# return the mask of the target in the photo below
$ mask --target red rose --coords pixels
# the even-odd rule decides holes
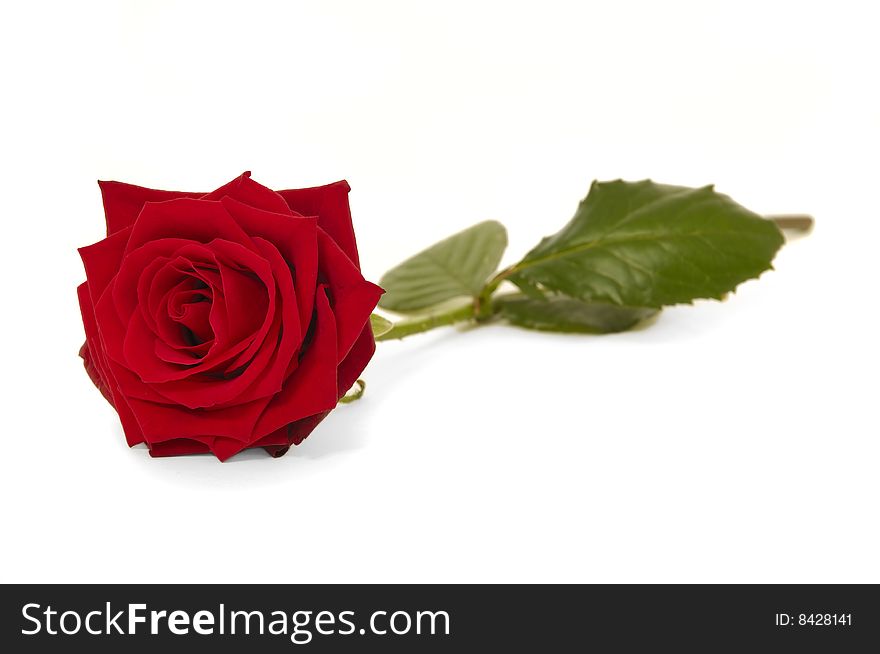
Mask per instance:
[[[274,192],[252,180],[248,172],[209,194],[159,191],[116,182],[101,182],[108,238],[80,250],[88,280],[77,288],[87,340],[80,353],[91,378],[118,413],[129,445],[145,442],[154,457],[212,451],[221,461],[248,447],[262,447],[277,457],[306,438],[356,380],[376,349],[368,319],[383,290],[362,277],[348,203],[349,185],[344,181],[322,187]]]

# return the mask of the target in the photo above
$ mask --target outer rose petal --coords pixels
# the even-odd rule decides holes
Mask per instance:
[[[113,405],[112,396],[106,381],[106,373],[104,373],[102,363],[97,353],[93,355],[89,343],[91,339],[93,347],[99,347],[97,342],[98,334],[87,281],[78,287],[77,291],[86,337],[86,341],[81,348],[79,353],[90,378],[108,402]]]
[[[120,418],[120,422],[128,445],[133,446],[144,442],[145,441],[139,425],[133,413],[127,400],[121,394],[117,393],[116,396],[115,407]]]
[[[250,446],[253,447],[259,447],[282,446],[287,447],[288,437],[287,438],[288,428],[285,426],[261,438]]]
[[[262,435],[272,432],[292,422],[317,413],[334,408],[339,397],[336,376],[337,341],[336,324],[323,286],[318,289],[316,300],[316,322],[313,339],[298,366],[287,380],[282,390],[274,396],[256,425],[255,433]]]
[[[340,397],[350,389],[363,371],[375,352],[375,341],[370,324],[367,323],[347,356],[338,369],[338,393]],[[287,426],[286,431],[287,442],[282,445],[264,446],[267,452],[275,458],[284,455],[291,445],[298,445],[307,438],[310,434],[331,411],[326,411],[295,422]]]
[[[202,192],[187,192],[159,190],[113,181],[97,181],[102,193],[108,236],[134,224],[145,203],[150,202],[161,202],[181,198],[202,198],[216,200],[228,195],[253,206],[286,213],[290,212],[286,203],[278,194],[250,179],[251,172],[247,171],[240,176],[209,194]],[[260,199],[255,187],[259,187],[275,195],[276,199],[266,202],[265,195]]]
[[[348,199],[350,187],[346,180],[342,180],[326,185],[308,188],[277,191],[291,210],[302,215],[320,216],[319,224],[339,245],[359,268],[359,261]],[[103,196],[108,236],[134,223],[146,202],[160,202],[180,198],[197,198],[218,195],[217,200],[224,194],[257,207],[278,212],[278,209],[250,202],[237,191],[230,190],[243,179],[250,177],[250,171],[246,173],[209,194],[202,192],[187,192],[159,190],[113,181],[98,181]]]
[[[247,171],[237,178],[212,192],[202,196],[203,200],[220,200],[226,196],[251,207],[286,215],[293,215],[283,197],[276,192],[252,180],[250,171]]]
[[[383,292],[380,287],[365,280],[359,270],[337,245],[322,229],[318,231],[319,269],[325,279],[332,298],[333,311],[337,318],[338,352],[339,362],[346,356],[355,340],[359,335]]]
[[[211,451],[207,444],[194,440],[181,438],[148,445],[150,455],[154,457],[160,457],[207,453]]]
[[[199,436],[224,436],[241,440],[249,439],[255,424],[271,398],[266,398],[245,404],[214,410],[189,410],[179,406],[132,398],[130,404],[143,430],[145,440],[150,444],[181,438],[193,438]]]
[[[98,181],[102,193],[108,236],[133,225],[143,206],[147,202],[160,202],[173,199],[186,197],[193,198],[200,197],[203,193],[196,193],[156,190],[124,183],[112,181]]]
[[[278,191],[291,209],[303,215],[318,216],[318,226],[328,233],[358,268],[360,268],[356,241],[353,229],[348,196],[350,187],[346,180],[312,188],[284,190]]]
[[[107,401],[113,406],[113,401],[109,389],[104,382],[98,367],[92,357],[87,340],[80,348],[79,355],[83,360],[83,364],[89,377]]]
[[[131,232],[129,227],[92,245],[84,247],[78,249],[85,268],[92,302],[96,303],[118,272],[120,267]]]
[[[231,438],[216,437],[213,441],[210,447],[212,452],[221,462],[225,461],[242,450],[251,446],[250,444],[246,444]]]
[[[371,359],[375,351],[376,346],[370,322],[367,322],[348,355],[338,367],[338,385],[341,397],[352,387]]]
[[[277,458],[287,453],[291,446],[300,444],[323,420],[330,412],[329,410],[290,424],[284,429],[285,437],[285,443],[280,445],[272,445],[264,446],[264,449],[272,456]]]
[[[87,338],[86,352],[80,351],[88,354],[89,359],[84,358],[87,372],[89,360],[100,372],[101,379],[104,384],[104,388],[98,387],[118,413],[128,444],[132,446],[144,441],[140,427],[133,415],[126,399],[119,391],[112,373],[111,364],[104,355],[101,338],[98,330],[91,298],[87,284],[83,284],[78,288],[78,292],[83,320]]]

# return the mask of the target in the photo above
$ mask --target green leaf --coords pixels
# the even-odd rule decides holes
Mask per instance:
[[[497,312],[512,324],[522,327],[545,331],[576,333],[610,333],[628,330],[640,322],[657,314],[660,310],[653,308],[628,307],[606,304],[587,303],[579,300],[560,296],[555,296],[538,299],[516,294],[498,296],[494,301]]]
[[[415,255],[387,272],[379,283],[386,290],[379,303],[381,308],[399,312],[412,312],[431,307],[453,298],[465,296],[477,298],[487,279],[497,268],[507,243],[507,235],[505,227],[496,221],[486,221],[459,232]]]
[[[373,334],[377,338],[390,331],[393,327],[393,323],[385,318],[377,314],[371,314],[370,318],[370,322]]]
[[[511,280],[519,289],[524,295],[534,299],[542,299],[545,297],[544,293],[537,284],[524,277],[520,277]]]
[[[743,281],[756,277],[771,267],[771,261],[783,242],[783,236],[775,225],[741,206],[709,186],[697,189],[657,184],[651,181],[630,182],[594,182],[586,199],[582,201],[571,221],[557,233],[545,238],[512,269],[508,278],[521,288],[536,286],[581,300],[634,307],[654,307],[689,302],[698,298],[721,298]]]

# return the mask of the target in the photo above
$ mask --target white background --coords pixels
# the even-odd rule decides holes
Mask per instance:
[[[877,23],[868,2],[469,2],[6,3],[0,23],[2,74],[2,407],[0,580],[5,581],[209,581],[880,582],[877,300],[878,213],[876,199],[880,129]],[[691,186],[711,183],[757,212],[811,212],[819,222],[813,234],[785,246],[772,271],[725,302],[670,309],[650,329],[607,337],[547,335],[497,325],[463,332],[452,329],[379,346],[363,401],[337,410],[303,445],[277,461],[252,451],[223,464],[207,456],[151,460],[144,448],[127,449],[114,413],[89,381],[76,354],[83,337],[74,288],[85,277],[75,249],[104,235],[98,177],[163,188],[210,190],[248,169],[269,187],[297,187],[348,178],[364,270],[371,279],[424,245],[483,219],[500,219],[510,230],[509,263],[566,221],[594,178],[644,178]]]

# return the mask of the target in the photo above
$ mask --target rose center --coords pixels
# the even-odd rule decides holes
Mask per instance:
[[[200,345],[214,339],[214,333],[210,321],[210,315],[213,299],[213,294],[210,288],[200,280],[193,280],[195,288],[176,292],[169,300],[168,307],[169,318],[180,326],[183,339],[190,346]]]

